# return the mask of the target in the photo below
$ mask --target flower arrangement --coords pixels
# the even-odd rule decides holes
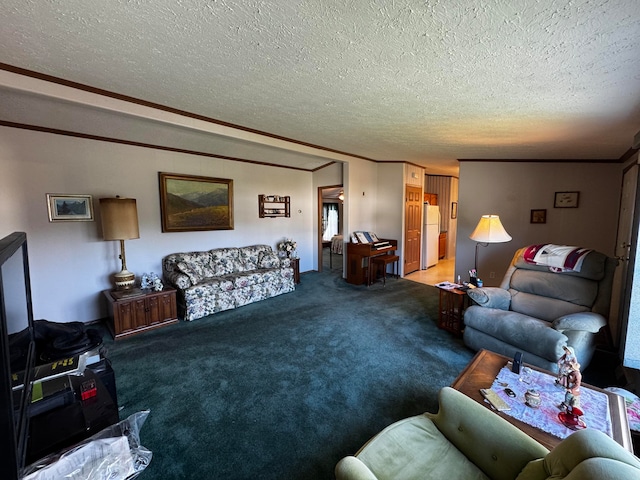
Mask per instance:
[[[160,278],[154,273],[152,272],[148,274],[147,273],[143,274],[141,278],[141,289],[152,289],[156,291],[160,291],[164,288]]]
[[[287,257],[291,257],[293,253],[296,249],[297,247],[297,243],[291,239],[287,238],[286,239],[278,243],[277,247],[279,252],[285,253]]]

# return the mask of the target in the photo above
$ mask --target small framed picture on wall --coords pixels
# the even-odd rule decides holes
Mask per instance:
[[[566,192],[555,192],[554,204],[554,208],[577,208],[579,201],[579,191],[568,191]]]
[[[545,209],[531,209],[530,223],[537,224],[542,224],[546,223],[546,218],[547,210]]]
[[[94,217],[92,196],[80,194],[46,194],[47,200],[49,222],[87,221],[93,221]]]

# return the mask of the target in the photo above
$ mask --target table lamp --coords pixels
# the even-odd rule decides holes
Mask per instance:
[[[116,198],[102,198],[99,200],[101,211],[103,240],[120,240],[120,258],[122,262],[122,270],[114,275],[114,278],[116,290],[127,290],[133,288],[135,281],[135,274],[127,270],[124,240],[139,239],[139,231],[137,209],[135,199],[115,197]]]
[[[478,248],[481,244],[486,247],[490,243],[501,243],[510,241],[512,238],[506,231],[501,223],[498,215],[483,215],[480,220],[475,229],[469,237],[472,240],[476,242],[475,259],[475,271],[477,276],[478,258]]]

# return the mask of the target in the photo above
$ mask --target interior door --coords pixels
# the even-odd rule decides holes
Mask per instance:
[[[618,346],[621,340],[626,334],[626,319],[622,313],[629,296],[628,288],[630,284],[626,281],[628,273],[629,259],[632,237],[632,227],[634,215],[639,169],[638,164],[634,164],[624,172],[620,204],[620,210],[615,253],[619,261],[619,266],[616,270],[614,278],[609,325],[614,346]],[[621,345],[624,346],[624,338]]]
[[[404,269],[403,276],[420,269],[421,240],[422,218],[422,211],[423,203],[421,187],[410,186],[407,184],[405,198],[405,234],[404,257]]]

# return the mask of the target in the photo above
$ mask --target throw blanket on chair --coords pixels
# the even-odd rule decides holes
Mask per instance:
[[[343,254],[343,245],[344,241],[343,239],[343,235],[336,235],[332,237],[330,251],[332,253],[339,254]]]
[[[528,263],[545,266],[548,266],[552,272],[566,272],[571,271],[580,272],[584,258],[593,250],[573,246],[546,244],[528,246],[523,254],[524,260]]]

